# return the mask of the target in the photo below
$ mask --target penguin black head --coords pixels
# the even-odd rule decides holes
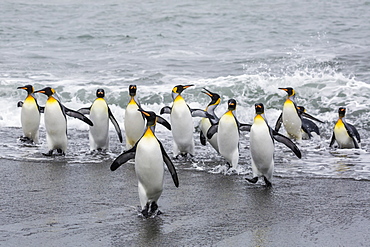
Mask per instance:
[[[340,107],[338,111],[339,117],[341,118],[345,117],[346,109],[345,107]]]
[[[211,105],[215,105],[220,103],[220,98],[219,94],[210,92],[210,91],[204,88],[203,88],[205,91],[206,92],[202,91],[202,92],[211,97],[211,103],[210,101],[209,106]]]
[[[259,114],[264,114],[264,105],[261,103],[257,103],[256,102],[255,107],[256,114],[261,115]]]
[[[285,91],[288,93],[288,96],[292,96],[295,95],[295,92],[293,88],[289,87],[285,88],[278,88]]]
[[[232,111],[236,109],[236,104],[237,104],[235,99],[229,99],[228,102],[228,110]]]
[[[172,91],[174,92],[172,93],[180,94],[186,89],[192,86],[195,86],[191,84],[192,85],[184,85],[186,86],[182,85],[178,85],[174,87]]]
[[[150,111],[146,111],[140,108],[140,109],[137,110],[140,111],[143,115],[147,121],[147,125],[148,127],[153,126],[156,124],[157,115],[154,112]]]
[[[96,96],[99,98],[104,98],[105,94],[105,93],[104,89],[97,89]]]
[[[129,95],[133,97],[136,96],[137,86],[135,85],[130,85],[129,88]]]
[[[28,94],[30,94],[34,92],[34,89],[32,85],[27,85],[25,86],[16,88],[18,89],[22,89],[26,90]]]
[[[43,93],[48,96],[49,96],[53,95],[56,91],[52,88],[51,87],[47,87],[45,88],[34,92],[37,93]]]
[[[304,112],[306,112],[306,111],[305,107],[301,106],[297,106],[298,112],[301,116]]]

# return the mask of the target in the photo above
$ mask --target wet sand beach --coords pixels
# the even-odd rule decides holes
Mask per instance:
[[[137,191],[137,184],[133,163],[129,163],[114,172],[109,171],[110,159],[98,164],[69,164],[60,157],[46,162],[25,162],[2,159],[0,163],[1,171],[0,180],[2,191],[0,199],[0,246],[7,246],[367,246],[370,241],[370,182],[344,179],[310,178],[301,177],[286,178],[274,177],[272,189],[266,189],[262,184],[252,185],[245,180],[243,175],[227,175],[177,168],[181,187],[175,188],[168,171],[165,175],[165,187],[158,204],[163,214],[148,219],[138,216],[139,201]]]

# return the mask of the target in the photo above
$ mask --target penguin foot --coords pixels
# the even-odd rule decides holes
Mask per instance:
[[[20,141],[21,141],[28,144],[33,144],[33,140],[28,137],[22,137],[24,136],[20,137]]]
[[[248,182],[252,183],[256,183],[258,181],[258,177],[255,177],[251,179],[245,178]]]
[[[272,183],[269,181],[268,180],[265,176],[263,177],[267,188],[271,188],[272,187]]]
[[[57,149],[57,151],[58,155],[65,156],[65,154],[62,149]]]
[[[150,211],[151,214],[155,213],[155,212],[158,208],[158,206],[156,202],[152,202],[151,204]]]
[[[150,217],[149,216],[149,211],[148,213],[149,208],[149,204],[146,204],[145,208],[141,211],[141,214],[146,218]]]
[[[49,156],[49,157],[53,155],[53,150],[49,150],[47,153],[41,153],[45,156]]]

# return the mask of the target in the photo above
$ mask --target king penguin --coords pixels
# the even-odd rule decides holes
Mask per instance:
[[[129,88],[129,92],[130,100],[127,106],[125,111],[124,124],[126,140],[126,148],[129,149],[133,147],[138,140],[139,140],[143,133],[145,128],[145,119],[141,112],[137,110],[140,109],[140,104],[137,99],[135,99],[136,95],[137,87],[136,85],[130,85]]]
[[[339,117],[334,127],[334,128],[330,144],[331,148],[335,141],[338,143],[339,148],[343,149],[348,148],[359,148],[358,142],[359,144],[361,141],[360,136],[357,130],[353,125],[346,122],[345,118],[346,108],[342,107],[340,107],[338,111]]]
[[[275,127],[275,131],[279,131],[281,124],[283,124],[286,131],[289,137],[298,141],[302,141],[302,134],[305,130],[302,130],[302,115],[313,120],[323,123],[323,122],[304,112],[299,112],[295,100],[295,96],[296,94],[294,89],[290,87],[286,88],[278,88],[285,91],[286,91],[288,95],[283,107],[282,113],[279,117],[276,123]]]
[[[140,109],[139,110],[145,117],[147,121],[145,132],[139,140],[134,146],[134,147],[126,151],[115,159],[110,168],[113,171],[126,162],[131,159],[135,159],[135,171],[137,176],[139,197],[143,216],[148,217],[156,212],[158,207],[157,202],[163,190],[164,176],[164,163],[166,164],[176,187],[180,186],[176,170],[173,164],[160,141],[156,137],[152,128],[155,126],[157,118],[155,112],[147,111]]]
[[[253,179],[246,178],[249,182],[256,183],[259,177],[263,177],[267,187],[271,187],[271,182],[272,176],[274,169],[274,140],[284,143],[288,147],[295,153],[298,158],[301,158],[301,153],[297,146],[288,138],[280,134],[272,129],[268,124],[264,116],[264,106],[261,102],[257,104],[255,104],[255,110],[256,114],[254,118],[254,121],[250,129],[250,143],[251,163],[253,175]]]
[[[96,94],[96,99],[93,103],[89,108],[82,108],[77,111],[83,114],[90,114],[90,119],[94,125],[89,127],[89,134],[90,150],[109,150],[109,121],[110,119],[118,135],[119,140],[122,144],[122,135],[120,127],[104,98],[105,97],[105,93],[104,89],[97,89]]]
[[[207,138],[211,139],[216,132],[217,134],[217,141],[219,149],[220,154],[225,158],[231,168],[238,169],[239,153],[239,138],[240,130],[250,130],[251,125],[247,124],[241,124],[237,119],[234,114],[237,104],[235,99],[228,99],[228,109],[225,114],[221,117],[216,125],[212,125],[209,129],[207,133]]]
[[[320,131],[318,126],[312,121],[304,116],[305,116],[306,111],[305,107],[301,106],[297,106],[298,111],[302,121],[302,139],[305,140],[310,139],[314,136],[310,133],[315,133],[319,136],[320,135]],[[318,120],[319,122],[323,123],[322,121]]]
[[[211,101],[208,105],[205,110],[207,112],[214,117],[212,118],[214,119],[206,118],[202,118],[199,125],[200,127],[200,140],[202,145],[206,145],[207,140],[217,152],[219,152],[217,140],[217,133],[215,133],[211,139],[206,138],[208,130],[211,126],[216,124],[220,120],[219,119],[215,113],[216,106],[217,107],[220,103],[220,98],[219,94],[215,93],[213,93],[210,91],[204,88],[205,91],[201,91],[210,97]]]
[[[181,95],[182,91],[194,85],[178,85],[173,88],[172,93],[173,104],[172,107],[166,106],[162,108],[160,114],[164,114],[165,113],[170,114],[170,119],[172,131],[173,139],[173,153],[174,157],[178,157],[178,155],[184,155],[189,154],[194,157],[194,140],[193,133],[194,129],[192,117],[207,117],[214,118],[206,112],[202,110],[198,109],[191,109],[186,103],[184,99]]]
[[[93,127],[93,123],[86,117],[83,114],[68,108],[63,105],[58,98],[54,89],[49,87],[44,88],[34,93],[42,93],[48,96],[45,106],[44,113],[44,117],[46,132],[46,137],[49,150],[48,153],[43,154],[47,156],[52,156],[54,150],[57,150],[58,154],[65,155],[67,147],[67,122],[66,115],[77,118],[83,121]]]
[[[21,139],[23,141],[38,144],[39,142],[39,133],[40,115],[43,111],[43,107],[40,107],[38,104],[34,94],[34,87],[31,85],[27,85],[22,87],[18,87],[17,89],[22,89],[26,90],[28,94],[26,98],[23,103],[22,101],[18,102],[18,107],[22,107],[21,112],[21,122],[22,128],[24,135]]]

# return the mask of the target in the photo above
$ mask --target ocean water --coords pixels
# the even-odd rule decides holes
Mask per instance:
[[[222,101],[216,111],[219,116],[225,112],[227,99],[234,98],[238,103],[236,114],[240,122],[252,123],[254,115],[254,104],[260,102],[265,104],[267,121],[273,126],[281,111],[286,95],[279,87],[292,87],[296,90],[298,104],[304,106],[310,114],[325,122],[319,125],[321,133],[319,137],[298,144],[304,155],[300,161],[278,143],[275,154],[276,165],[275,176],[293,177],[370,179],[369,144],[370,50],[370,1],[364,1],[260,1],[140,1],[60,1],[30,1],[3,1],[0,5],[0,77],[1,93],[0,131],[1,137],[0,158],[8,159],[50,162],[50,158],[43,157],[41,153],[46,151],[45,129],[42,118],[40,129],[42,143],[35,147],[24,146],[17,139],[22,133],[20,121],[20,108],[16,107],[18,101],[25,99],[25,90],[16,90],[18,86],[33,84],[36,90],[48,86],[55,88],[63,103],[73,109],[89,106],[95,98],[95,90],[102,87],[106,92],[106,98],[123,131],[124,111],[129,99],[128,86],[135,83],[138,87],[138,97],[144,109],[158,112],[163,106],[172,104],[171,91],[174,86],[180,84],[195,84],[182,94],[192,108],[205,108],[209,102],[209,97],[201,93],[203,87],[221,95]],[[104,159],[114,159],[125,147],[119,143],[111,126],[111,151],[106,155],[91,155],[88,150],[88,126],[79,121],[68,117],[69,146],[66,157],[58,157],[53,160],[72,164],[88,162],[96,163]],[[328,148],[338,108],[342,106],[347,107],[347,120],[358,128],[362,141],[360,150],[337,150]],[[192,169],[197,172],[223,173],[225,161],[208,145],[204,147],[199,142],[199,130],[195,128],[196,156],[191,160],[175,160],[178,169]],[[250,172],[248,133],[241,133],[240,174],[249,176]],[[164,144],[168,153],[172,153],[171,133],[159,126],[156,133]],[[45,104],[46,96],[38,95],[39,105]],[[196,127],[200,118],[193,118]]]

